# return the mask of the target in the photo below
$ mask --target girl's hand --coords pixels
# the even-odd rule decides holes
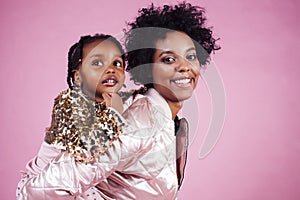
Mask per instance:
[[[123,102],[121,97],[116,93],[103,93],[102,95],[105,103],[107,107],[111,107],[118,111],[121,115],[123,112]]]

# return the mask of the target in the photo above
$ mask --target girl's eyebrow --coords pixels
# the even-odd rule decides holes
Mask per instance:
[[[176,54],[176,53],[170,50],[165,50],[167,51],[162,51],[159,55],[160,58],[163,54]],[[186,52],[193,51],[197,49],[194,47],[192,47],[188,49],[187,48]]]
[[[98,57],[103,57],[103,54],[94,54],[90,56],[89,57],[89,58]],[[121,57],[123,56],[119,54],[115,54],[114,57]]]
[[[174,52],[170,50],[165,50],[167,51],[162,51],[159,55],[160,58],[163,54],[176,54]]]
[[[103,57],[103,55],[101,54],[94,54],[90,56],[89,57],[89,58],[98,57]]]

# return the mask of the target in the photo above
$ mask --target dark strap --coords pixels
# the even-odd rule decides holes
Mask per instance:
[[[175,135],[176,137],[180,124],[180,122],[178,116],[176,115],[174,121],[175,131]]]
[[[186,164],[187,157],[188,143],[188,123],[186,119],[184,118],[183,118],[179,120],[178,119],[177,115],[177,121],[175,117],[174,124],[175,122],[175,127],[176,133],[175,131],[176,139],[176,164],[177,168],[178,186],[178,190],[181,186],[183,181],[184,176],[184,172]],[[177,129],[176,127],[177,125]]]

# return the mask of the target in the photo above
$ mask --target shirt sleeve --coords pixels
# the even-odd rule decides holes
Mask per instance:
[[[24,196],[24,192],[23,188],[26,187],[26,183],[29,179],[38,175],[47,165],[49,163],[57,156],[61,153],[61,149],[59,146],[51,145],[43,141],[37,155],[27,163],[26,167],[26,171],[21,171],[21,179],[18,184],[16,192],[16,195],[17,199],[25,199]]]

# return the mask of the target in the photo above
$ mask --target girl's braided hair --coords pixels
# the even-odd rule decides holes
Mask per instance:
[[[70,89],[72,89],[74,84],[74,76],[75,70],[78,70],[82,61],[83,48],[85,44],[88,44],[98,40],[101,41],[107,40],[113,42],[119,49],[122,55],[122,59],[124,64],[125,62],[125,54],[123,49],[119,41],[114,37],[110,35],[102,34],[96,34],[92,36],[90,35],[82,36],[79,41],[71,46],[68,53],[68,69],[67,82]]]

